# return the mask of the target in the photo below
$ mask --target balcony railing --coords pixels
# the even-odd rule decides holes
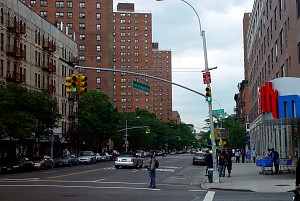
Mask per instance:
[[[54,85],[50,84],[46,84],[46,85],[42,87],[42,90],[44,90],[52,94],[56,92],[56,87]]]
[[[43,45],[43,49],[47,50],[51,52],[55,52],[56,50],[56,44],[54,42],[48,41],[49,42],[44,42]]]
[[[15,45],[7,45],[7,51],[6,51],[8,55],[20,58],[26,58],[26,54],[25,50],[23,50],[19,47],[18,47]]]
[[[48,63],[43,65],[43,70],[47,70],[46,71],[55,73],[56,71],[56,65],[55,65],[52,63],[48,62]]]
[[[6,79],[7,78],[9,80],[16,82],[24,82],[25,80],[25,75],[15,71],[7,71]]]
[[[14,21],[10,22],[9,20],[7,27],[9,31],[19,34],[25,34],[26,32],[26,27],[18,22]]]

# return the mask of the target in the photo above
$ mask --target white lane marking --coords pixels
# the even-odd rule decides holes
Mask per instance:
[[[215,192],[216,191],[208,191],[203,201],[213,201],[214,196]]]
[[[187,190],[190,192],[203,192],[208,190]]]
[[[100,182],[106,180],[104,179],[101,179],[92,181],[93,182]]]
[[[121,189],[138,190],[142,190],[157,191],[161,191],[161,189],[155,188],[143,188],[125,187],[103,187],[85,186],[72,186],[54,185],[0,185],[0,187],[46,187],[63,188],[82,188],[99,189]]]

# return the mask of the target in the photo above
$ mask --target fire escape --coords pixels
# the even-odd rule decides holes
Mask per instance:
[[[52,73],[56,73],[56,66],[53,58],[55,57],[53,55],[56,50],[56,46],[55,42],[51,41],[50,42],[48,38],[46,41],[43,37],[42,45],[43,49],[46,54],[46,60],[44,60],[42,66],[42,70],[48,73],[49,74],[49,78]],[[52,94],[56,92],[56,88],[54,82],[53,84],[53,79],[48,79],[47,78],[47,82],[42,87],[43,90],[45,90],[51,94]]]
[[[7,56],[12,57],[14,61],[13,70],[11,70],[8,65],[8,67],[6,76],[6,80],[18,83],[26,81],[25,80],[25,75],[22,71],[21,65],[21,61],[26,59],[26,52],[23,48],[21,42],[20,44],[21,36],[22,35],[26,33],[26,27],[22,22],[22,21],[18,22],[16,17],[12,20],[8,19],[7,24],[7,29],[14,37],[14,41],[12,46],[10,43],[10,41],[8,41],[7,49],[6,50]]]

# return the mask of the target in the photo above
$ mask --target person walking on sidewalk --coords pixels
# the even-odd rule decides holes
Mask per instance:
[[[222,149],[219,155],[218,161],[219,175],[221,177],[225,177],[225,171],[226,167],[225,163],[226,159],[226,154],[224,149]]]
[[[225,154],[226,156],[225,163],[228,173],[227,177],[231,177],[232,166],[232,162],[231,157],[232,157],[232,153],[230,149],[226,149]]]
[[[149,187],[152,188],[156,188],[156,174],[155,161],[156,159],[153,151],[150,151],[150,158],[149,162],[147,166],[147,168],[149,172],[150,179],[150,183]]]
[[[236,149],[235,154],[236,163],[240,163],[240,159],[241,153],[239,149]]]
[[[206,176],[208,176],[208,170],[209,168],[213,168],[213,160],[212,155],[209,150],[204,151],[206,152],[205,155],[205,160],[207,168],[206,169]]]
[[[257,153],[254,147],[251,152],[251,156],[253,160],[254,164],[256,161]]]
[[[246,161],[247,163],[251,163],[251,150],[248,150],[246,153]]]

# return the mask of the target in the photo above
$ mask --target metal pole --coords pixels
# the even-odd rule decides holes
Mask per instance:
[[[127,153],[128,147],[127,149],[128,144],[127,146],[128,142],[128,136],[127,129],[128,131],[127,127],[128,129],[127,124],[127,118],[126,121],[126,127],[125,140],[125,146],[126,148],[125,149]]]

